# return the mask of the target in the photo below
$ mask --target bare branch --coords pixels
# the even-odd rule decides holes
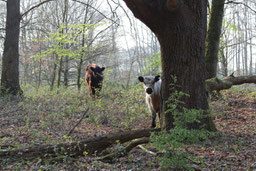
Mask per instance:
[[[240,5],[238,4],[245,6],[246,7],[255,13],[256,13],[256,10],[251,8],[250,6],[242,2],[229,1],[229,0],[224,4],[236,4]]]
[[[25,16],[30,12],[36,8],[37,8],[46,3],[52,1],[56,1],[54,0],[46,0],[32,7],[28,10],[22,14],[21,13],[21,17],[24,17]]]
[[[89,104],[86,109],[86,110],[81,118],[77,124],[75,124],[75,126],[68,132],[67,136],[70,136],[74,130],[81,122],[86,115],[89,110]],[[87,114],[87,116],[88,116],[88,115]]]
[[[115,2],[114,0],[110,0],[117,5],[119,6],[117,7],[120,7],[123,11],[128,19],[130,24],[130,27],[132,27],[132,23],[131,19],[129,15],[122,5],[120,5],[120,1],[118,0],[118,2]]]
[[[113,22],[114,23],[118,24],[119,25],[118,23],[115,23],[117,22],[112,19],[108,17],[97,9],[89,4],[83,2],[78,0],[71,0],[73,1],[87,6],[93,9],[103,16],[105,18]]]

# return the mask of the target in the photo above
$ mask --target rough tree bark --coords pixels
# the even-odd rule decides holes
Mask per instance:
[[[172,75],[177,77],[177,83],[178,90],[189,94],[189,97],[184,97],[183,100],[185,103],[184,107],[191,109],[201,109],[205,111],[209,108],[205,91],[205,80],[206,76],[205,59],[205,42],[207,26],[207,1],[189,0],[124,0],[124,1],[136,17],[149,27],[157,37],[161,47],[162,75],[162,93],[161,124],[161,128],[165,128],[169,129],[173,127],[173,117],[171,113],[164,113],[167,108],[166,102],[172,92],[171,93],[170,85],[172,82]],[[209,117],[200,123],[204,124],[206,129],[215,131],[216,130],[215,126],[210,117]],[[192,127],[197,128],[200,126],[195,124]]]
[[[4,49],[2,63],[1,87],[1,95],[21,95],[22,93],[19,82],[19,44],[20,22],[21,17],[20,12],[20,0],[8,0],[7,3],[7,10],[6,29],[6,33],[4,45]]]
[[[208,79],[216,77],[217,71],[218,56],[219,48],[219,44],[222,27],[222,23],[224,14],[224,8],[225,0],[212,0],[212,4],[211,7],[209,24],[207,33],[206,44],[206,61],[207,79]]]

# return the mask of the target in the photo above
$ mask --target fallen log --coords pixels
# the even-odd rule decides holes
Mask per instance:
[[[255,83],[256,85],[256,75],[246,76],[239,76],[235,77],[232,73],[231,75],[222,79],[214,78],[213,78],[206,80],[206,85],[209,91],[212,92],[213,90],[217,90],[218,91],[231,88],[234,85],[240,85],[246,83]]]
[[[157,132],[161,130],[159,129],[142,129],[140,130],[136,130],[126,131],[114,134],[111,134],[104,136],[78,142],[70,143],[65,143],[54,145],[48,145],[36,146],[23,149],[12,150],[4,151],[0,151],[0,159],[11,158],[11,157],[20,158],[31,158],[38,157],[55,156],[59,154],[61,155],[76,156],[86,154],[93,154],[97,152],[100,152],[105,149],[116,143],[117,141],[120,143],[124,143],[130,141],[134,139],[142,138],[150,136],[151,132]]]

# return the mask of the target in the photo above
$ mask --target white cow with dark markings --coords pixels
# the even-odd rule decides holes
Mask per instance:
[[[160,93],[161,87],[161,83],[162,83],[161,79],[159,75],[156,76],[144,76],[146,77],[139,76],[138,79],[141,83],[142,81],[146,94],[146,102],[151,112],[152,116],[152,123],[151,127],[154,128],[156,127],[155,118],[156,120],[156,115],[157,113],[160,121],[160,99],[161,95]]]

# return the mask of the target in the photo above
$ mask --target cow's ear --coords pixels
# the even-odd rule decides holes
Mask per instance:
[[[101,71],[104,71],[105,69],[105,67],[103,67],[102,66]]]
[[[139,76],[138,79],[140,82],[144,82],[144,78],[141,76]]]
[[[156,76],[155,77],[155,82],[159,81],[160,80],[160,76],[158,75]]]

